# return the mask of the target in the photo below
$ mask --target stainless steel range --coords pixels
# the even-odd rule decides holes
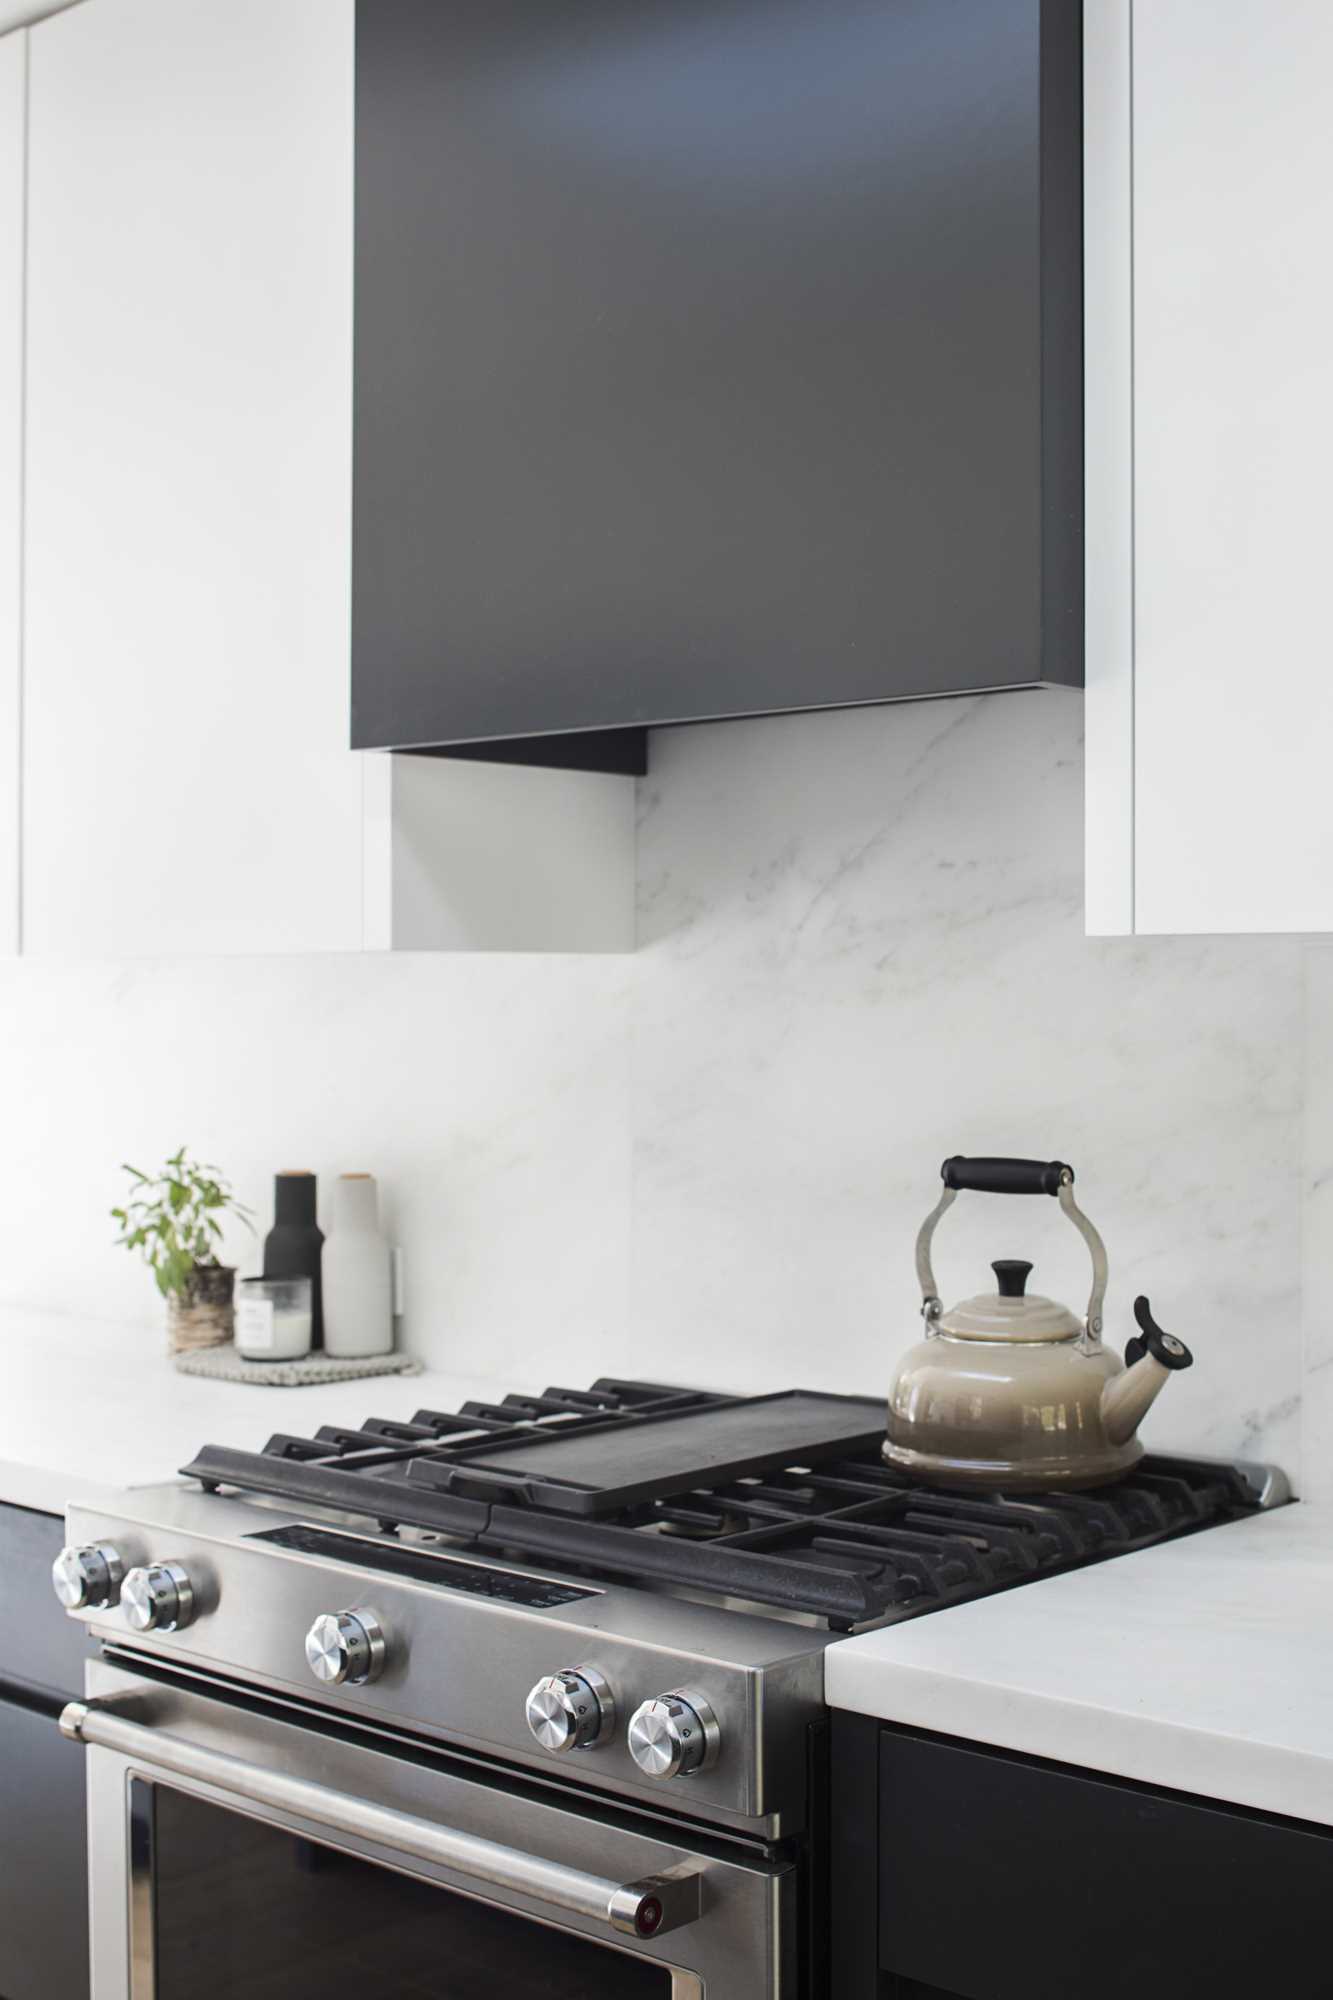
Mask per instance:
[[[301,2000],[338,1982],[371,1999],[668,1995],[791,2000],[823,1991],[823,1650],[839,1636],[1202,1528],[1287,1497],[1282,1478],[1266,1468],[1147,1458],[1131,1480],[1092,1493],[1005,1497],[928,1491],[883,1464],[881,1402],[800,1392],[736,1399],[653,1384],[604,1380],[592,1387],[273,1440],[257,1454],[205,1447],[179,1485],[130,1491],[112,1511],[74,1507],[55,1589],[100,1641],[83,1701],[66,1710],[61,1726],[89,1747],[93,2000],[209,2000],[266,1994]]]

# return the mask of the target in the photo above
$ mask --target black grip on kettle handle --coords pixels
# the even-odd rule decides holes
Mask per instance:
[[[941,1177],[946,1187],[956,1191],[972,1191],[1011,1195],[1056,1195],[1062,1182],[1074,1180],[1073,1170],[1060,1160],[1042,1161],[1007,1158],[954,1156],[945,1160],[941,1169]]]

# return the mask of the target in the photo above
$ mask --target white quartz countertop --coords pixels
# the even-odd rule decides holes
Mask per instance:
[[[827,1695],[833,1707],[1314,1822],[1333,1825],[1333,1510],[1295,1503],[1169,1544],[841,1642],[826,1656]]]
[[[501,1392],[496,1381],[460,1372],[377,1377],[294,1389],[226,1383],[177,1373],[166,1353],[162,1331],[9,1308],[0,1309],[0,1501],[60,1514],[71,1499],[99,1499],[109,1490],[169,1480],[206,1443],[258,1450],[278,1430],[306,1434],[324,1423],[358,1424],[370,1415],[409,1418],[422,1406],[453,1410],[470,1397],[495,1397]]]

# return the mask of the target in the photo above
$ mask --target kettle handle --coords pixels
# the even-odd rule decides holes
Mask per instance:
[[[939,1202],[923,1222],[916,1243],[916,1270],[922,1293],[922,1312],[930,1332],[942,1312],[931,1259],[931,1247],[936,1226],[962,1189],[997,1193],[1053,1195],[1088,1245],[1093,1267],[1093,1281],[1084,1322],[1088,1339],[1098,1341],[1102,1331],[1102,1312],[1108,1280],[1108,1257],[1100,1233],[1078,1206],[1073,1195],[1074,1170],[1063,1162],[953,1156],[945,1161],[940,1173],[944,1184]]]
[[[1073,1169],[1059,1160],[1043,1161],[998,1157],[975,1157],[953,1156],[943,1162],[940,1177],[947,1188],[1000,1194],[1057,1196],[1062,1180],[1074,1180]]]

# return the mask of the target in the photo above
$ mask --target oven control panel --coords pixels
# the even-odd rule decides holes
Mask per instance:
[[[597,1591],[502,1568],[303,1524],[295,1524],[251,1534],[244,1539],[271,1544],[293,1552],[346,1560],[359,1566],[412,1580],[533,1609],[553,1609],[599,1595]]]
[[[807,1786],[807,1725],[822,1713],[823,1635],[622,1583],[539,1570],[453,1543],[424,1543],[338,1520],[276,1518],[243,1501],[173,1488],[146,1489],[114,1514],[75,1504],[69,1511],[69,1542],[52,1577],[61,1600],[105,1644],[335,1713],[511,1760],[613,1795],[674,1794],[697,1817],[763,1823],[772,1836],[803,1822]]]

